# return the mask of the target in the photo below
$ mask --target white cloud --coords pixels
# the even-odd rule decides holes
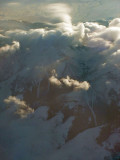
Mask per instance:
[[[14,40],[12,45],[8,45],[8,44],[0,48],[0,54],[3,53],[15,53],[18,49],[19,51],[20,45],[20,43],[16,41],[15,42]]]
[[[106,29],[106,27],[102,25],[98,25],[100,24],[93,22],[95,23],[91,22],[87,22],[83,25],[86,25],[84,26],[90,30],[87,30],[91,33],[96,32],[100,32]]]
[[[48,21],[49,21],[57,25],[57,27],[65,33],[69,35],[73,34],[74,30],[73,31],[72,19],[70,15],[71,10],[69,6],[63,3],[57,3],[55,4],[51,4],[47,5],[46,10],[48,17]]]
[[[28,117],[27,116],[27,115],[32,113],[35,111],[33,109],[26,105],[26,103],[18,98],[14,96],[9,96],[8,98],[3,101],[7,104],[7,105],[11,107],[15,107],[15,109],[14,113],[18,115],[22,118]]]
[[[120,55],[120,50],[118,50],[111,55],[115,56]]]
[[[104,39],[112,42],[116,41],[119,37],[120,39],[120,28],[118,27],[109,27],[103,31],[100,35],[97,35]]]
[[[76,80],[71,79],[68,75],[66,78],[62,78],[61,81],[62,83],[69,87],[73,87],[75,90],[83,89],[84,90],[88,90],[90,88],[90,84],[88,82],[84,81],[85,82],[80,82]]]
[[[97,23],[90,22],[82,23],[78,23],[78,25],[73,25],[72,22],[71,18],[69,14],[69,7],[67,10],[67,6],[62,4],[52,4],[54,5],[50,5],[46,6],[49,8],[49,15],[52,16],[48,18],[51,20],[53,19],[59,20],[61,21],[56,22],[55,28],[50,30],[47,30],[43,28],[33,29],[27,30],[29,31],[19,30],[8,31],[4,34],[7,36],[13,37],[19,40],[21,36],[21,38],[27,38],[31,39],[31,35],[33,39],[34,38],[40,38],[40,36],[46,38],[46,39],[52,35],[65,36],[67,41],[68,39],[69,43],[72,43],[78,45],[83,42],[83,45],[85,45],[89,47],[98,47],[104,49],[108,49],[108,48],[113,46],[120,38],[120,28],[117,22],[120,20],[118,18],[116,21],[116,19],[112,21],[108,27],[101,25],[100,25]],[[65,18],[68,17],[68,19]]]
[[[116,18],[112,20],[109,24],[110,27],[120,27],[120,18]]]
[[[49,78],[50,83],[54,85],[59,86],[61,87],[62,83],[55,77],[53,76]]]
[[[63,79],[57,80],[59,79],[54,76],[53,76],[49,78],[50,83],[59,87],[64,87],[64,85],[67,87],[73,87],[74,90],[79,90],[83,89],[84,90],[88,90],[90,88],[90,84],[88,82],[84,81],[85,82],[80,82],[76,80],[72,79],[68,76],[65,78],[61,78]]]
[[[89,47],[99,48],[103,48],[101,49],[105,50],[111,47],[114,47],[119,39],[120,39],[120,28],[119,24],[120,20],[119,18],[112,20],[109,25],[108,27],[101,25],[100,25],[96,23],[92,23],[86,22],[85,25],[86,35],[84,40],[84,44]]]
[[[58,3],[54,4],[50,4],[46,7],[51,17],[51,20],[53,18],[60,21],[57,22],[61,21],[59,22],[63,22],[71,24],[71,16],[69,15],[70,13],[70,7],[69,9],[68,5],[61,3]]]
[[[91,47],[95,48],[106,49],[110,47],[111,45],[111,43],[110,42],[98,37],[91,37],[93,38],[89,37],[91,38],[88,37],[87,42],[85,42],[86,46],[90,47],[93,48]]]

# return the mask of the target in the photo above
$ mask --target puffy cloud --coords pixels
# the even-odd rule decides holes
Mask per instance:
[[[75,90],[81,90],[79,89],[88,90],[90,88],[90,84],[88,82],[84,81],[85,82],[80,82],[76,80],[71,79],[68,75],[66,78],[62,78],[61,80],[65,85],[69,87],[73,87]]]
[[[61,87],[62,83],[55,77],[53,76],[49,78],[50,83],[54,85],[59,86]]]
[[[111,55],[115,56],[120,55],[120,50],[118,50]]]
[[[5,103],[11,107],[15,107],[15,112],[14,113],[18,115],[22,118],[28,117],[27,116],[27,115],[32,113],[35,111],[33,109],[26,105],[26,103],[18,98],[13,96],[9,96],[8,98],[4,100]]]
[[[111,62],[110,60],[111,64],[114,64],[112,65],[116,66],[116,70],[119,69],[120,65],[119,66],[120,58],[120,49],[118,49],[118,50],[112,53],[111,58]]]
[[[104,32],[99,35],[97,35],[104,39],[112,42],[116,41],[119,37],[120,39],[120,28],[118,27],[111,27],[107,28],[107,29],[103,31]]]
[[[15,42],[14,40],[12,45],[8,45],[8,44],[0,48],[0,54],[3,53],[15,53],[20,47],[20,43],[16,41]]]
[[[103,26],[95,23],[85,23],[86,29],[86,37],[84,42],[88,47],[101,48],[105,50],[110,47],[111,47],[115,46],[116,42],[120,39],[120,27],[117,25],[115,25],[116,19],[114,23],[114,20],[113,20],[108,27]],[[113,23],[114,25],[112,25]],[[118,22],[118,19],[117,20]]]
[[[106,26],[100,25],[99,24],[94,22],[95,23],[91,22],[87,22],[84,24],[87,29],[87,31],[91,33],[96,32],[100,32],[106,29]]]
[[[67,87],[71,87],[75,90],[79,90],[83,89],[84,90],[88,90],[90,88],[90,84],[86,81],[82,82],[80,82],[76,80],[72,79],[68,76],[65,78],[63,78],[59,80],[54,76],[53,76],[49,78],[50,83],[59,87],[64,87],[64,85]]]
[[[116,18],[112,20],[109,24],[110,27],[120,27],[120,18]]]
[[[66,37],[65,40],[67,42],[72,44],[79,45],[80,43],[84,43],[82,44],[93,48],[101,48],[104,50],[114,46],[117,44],[120,38],[120,28],[117,22],[119,22],[119,19],[111,21],[109,26],[108,27],[101,25],[100,25],[97,23],[90,22],[82,23],[78,23],[78,25],[73,25],[69,14],[69,10],[66,9],[66,5],[60,4],[53,4],[55,5],[50,5],[46,7],[50,8],[50,15],[51,13],[54,20],[54,18],[60,20],[60,23],[56,22],[56,27],[50,30],[46,30],[45,28],[31,29],[27,31],[23,30],[15,30],[7,31],[5,34],[6,36],[13,37],[17,40],[20,40],[21,37],[22,41],[27,38],[29,40],[33,39],[38,38],[39,38],[40,41],[40,37],[47,40],[47,39],[52,38],[53,34],[54,35],[54,41],[57,37],[57,42],[58,40],[58,36],[62,37]],[[15,45],[19,47],[19,45],[14,42],[13,47],[11,45],[11,49],[12,51],[15,46]],[[10,46],[8,44],[6,47],[6,50],[10,50]],[[1,48],[1,50],[5,50],[5,48]],[[69,18],[66,20],[67,15]],[[56,15],[56,12],[60,13]],[[56,38],[55,35],[57,36]]]
[[[96,48],[105,49],[109,48],[111,45],[111,43],[110,42],[98,37],[93,37],[95,38],[91,37],[93,38],[89,37],[88,38],[88,39],[86,43],[87,46],[90,47]]]

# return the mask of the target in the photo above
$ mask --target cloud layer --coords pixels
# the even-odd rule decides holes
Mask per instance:
[[[104,125],[107,120],[105,116],[108,109],[115,104],[116,109],[119,109],[120,101],[120,87],[119,83],[120,79],[120,66],[119,62],[120,58],[120,19],[118,18],[114,19],[106,25],[106,23],[100,24],[97,22],[89,22],[73,24],[69,7],[64,4],[59,3],[46,6],[46,13],[50,15],[46,19],[46,24],[38,23],[14,22],[17,29],[7,29],[1,28],[0,41],[2,42],[0,46],[0,103],[2,107],[0,109],[0,127],[1,131],[0,147],[7,150],[7,156],[13,159],[43,159],[48,160],[49,158],[54,159],[64,151],[67,160],[71,155],[71,151],[72,145],[76,146],[77,155],[72,155],[74,159],[80,159],[83,154],[79,154],[79,148],[87,148],[83,153],[87,150],[89,155],[83,155],[87,158],[94,159],[97,157],[101,156],[101,160],[106,156],[110,156],[110,152],[98,145],[93,137],[99,136],[100,128],[96,125]],[[94,128],[81,133],[85,129],[87,129],[94,126]],[[72,141],[68,137],[74,138],[78,134],[80,135]],[[83,140],[82,146],[76,142]],[[86,139],[90,142],[88,146],[86,146]],[[68,139],[71,141],[65,144]],[[3,157],[6,157],[3,152]],[[7,136],[4,137],[5,132]],[[17,28],[18,24],[20,28]],[[101,154],[99,156],[99,150]]]

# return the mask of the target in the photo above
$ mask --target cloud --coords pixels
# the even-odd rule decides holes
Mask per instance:
[[[3,101],[8,105],[13,108],[14,106],[15,108],[15,109],[14,113],[22,118],[28,117],[27,116],[27,115],[32,113],[35,111],[33,109],[26,105],[26,103],[18,98],[14,96],[9,96],[8,98]]]
[[[20,43],[16,41],[11,42],[14,43],[12,45],[8,45],[8,44],[0,48],[0,54],[1,54],[4,53],[2,54],[6,53],[10,54],[11,53],[15,53],[18,49],[19,51],[20,46]]]
[[[105,40],[101,38],[96,37],[92,38],[94,37],[90,38],[89,37],[87,43],[86,41],[86,46],[90,47],[93,48],[91,47],[95,48],[106,49],[110,47],[111,45],[111,43],[110,42]]]
[[[21,4],[17,2],[11,2],[6,4],[9,6],[14,7],[15,7]]]
[[[109,23],[109,27],[120,27],[120,18],[116,18],[114,19]]]
[[[118,50],[111,55],[115,56],[120,55],[120,50]]]
[[[99,88],[101,82],[104,88],[107,95],[112,85],[106,86],[106,82],[109,78],[107,73],[111,71],[115,66],[119,66],[117,58],[110,57],[120,49],[119,45],[120,43],[120,27],[115,25],[119,22],[118,18],[116,24],[113,19],[109,24],[115,23],[114,26],[109,25],[107,26],[101,25],[96,22],[92,22],[80,23],[73,25],[70,18],[68,22],[64,18],[64,14],[69,15],[69,11],[65,10],[62,14],[58,14],[58,23],[57,21],[55,27],[51,28],[42,28],[23,30],[10,30],[5,32],[5,36],[7,36],[10,40],[14,39],[17,42],[19,42],[22,48],[22,53],[20,58],[23,64],[26,64],[26,68],[32,69],[36,72],[33,73],[39,75],[43,74],[43,70],[50,71],[55,68],[58,75],[58,77],[63,77],[67,77],[59,79],[55,76],[49,78],[50,82],[55,85],[61,87],[65,86],[66,87],[70,86],[70,87],[75,89],[83,87],[86,91],[89,85],[87,85],[88,81],[92,82],[95,79],[93,77],[95,76],[97,80],[94,85],[100,94],[102,92],[102,88],[103,87]],[[56,10],[61,13],[62,11],[62,4],[54,4],[53,7],[53,11],[50,11],[51,16],[53,13],[53,20],[54,16]],[[67,24],[73,30],[70,30],[61,24]],[[77,83],[74,77],[77,77],[77,71],[80,79]],[[24,56],[28,53],[27,60],[26,62]],[[107,74],[98,80],[97,77],[101,76]],[[119,71],[114,72],[116,77]],[[49,7],[52,9],[52,5],[46,7]],[[77,51],[76,47],[80,47]],[[63,10],[66,6],[63,5]],[[55,15],[56,20],[57,19],[57,15]],[[84,49],[81,47],[87,47]],[[62,76],[62,73],[66,75]],[[85,67],[82,66],[84,63]],[[55,5],[57,7],[55,10]],[[101,64],[106,64],[104,66]],[[116,88],[118,87],[116,83]],[[88,48],[88,51],[85,49]],[[24,72],[28,73],[27,71]],[[65,76],[69,75],[68,77]],[[15,68],[15,66],[12,67]]]
[[[28,29],[22,30],[18,29],[5,31],[4,35],[9,38],[9,42],[15,41],[12,45],[8,45],[1,47],[1,52],[15,52],[21,46],[20,54],[15,56],[20,60],[14,64],[10,67],[8,67],[12,71],[5,74],[10,76],[15,73],[19,74],[17,70],[21,70],[21,66],[26,66],[20,74],[21,79],[24,79],[24,72],[26,77],[31,80],[37,78],[42,79],[45,75],[52,85],[62,88],[69,88],[75,90],[89,90],[90,87],[94,88],[99,95],[103,93],[105,94],[104,98],[110,99],[109,98],[108,94],[111,89],[113,84],[115,91],[118,92],[119,85],[115,82],[114,78],[108,78],[111,77],[118,77],[119,73],[119,61],[120,39],[120,35],[119,18],[111,21],[108,26],[102,25],[96,22],[89,22],[83,23],[73,24],[69,8],[65,5],[57,3],[59,4],[46,5],[50,10],[49,18],[54,27],[47,28],[42,26],[35,29],[31,27],[31,23]],[[50,76],[49,73],[53,69],[55,69],[58,75],[59,76]],[[3,76],[7,63],[9,62],[2,63],[5,67],[1,70]],[[106,82],[110,81],[109,86]],[[59,77],[67,77],[65,78],[57,78]],[[16,70],[13,72],[12,72],[15,68]],[[58,15],[56,14],[58,11]],[[33,73],[31,76],[31,72]]]
[[[70,7],[69,9],[68,5],[61,3],[58,3],[54,4],[49,4],[46,8],[49,13],[51,17],[52,20],[52,18],[57,20],[59,22],[65,22],[71,24],[71,16],[69,15],[70,13]]]
[[[85,22],[85,24],[84,24],[87,29],[85,29],[89,32],[87,33],[91,32],[90,33],[96,32],[100,32],[106,29],[106,26],[100,25],[98,23],[94,22],[95,23],[91,22]]]
[[[0,48],[0,53],[5,53],[10,55],[11,59],[1,58],[0,65],[0,75],[1,81],[0,88],[0,100],[4,101],[9,108],[3,112],[0,112],[0,127],[6,131],[0,132],[2,138],[5,132],[7,135],[2,141],[6,143],[10,155],[13,157],[19,157],[24,159],[25,155],[29,159],[39,159],[39,156],[46,160],[46,152],[48,156],[64,144],[70,127],[72,124],[73,118],[68,114],[69,118],[65,121],[65,117],[62,113],[68,106],[72,104],[71,110],[77,109],[84,115],[83,113],[89,110],[94,113],[93,108],[96,112],[98,105],[102,112],[109,106],[114,98],[116,103],[120,102],[119,96],[120,88],[119,84],[120,76],[120,61],[119,63],[120,55],[120,34],[119,19],[110,22],[109,26],[99,25],[98,23],[90,22],[73,24],[70,12],[66,5],[61,4],[47,5],[50,10],[49,18],[54,27],[43,27],[42,24],[37,23],[39,27],[35,30],[33,26],[36,24],[28,24],[28,29],[18,30],[12,30],[4,31],[4,34],[8,39],[4,41],[4,46]],[[27,103],[16,96],[20,94],[23,96],[27,95],[27,101],[32,103],[33,106],[38,107],[35,111],[26,104]],[[49,119],[48,115],[50,111],[51,108],[51,113],[56,115]],[[10,53],[15,53],[19,49],[20,54],[8,54]],[[41,104],[50,104],[50,106],[41,106]],[[19,119],[14,116],[14,114],[19,116]],[[23,28],[26,23],[22,22]],[[13,140],[9,144],[9,139]],[[86,117],[86,123],[89,121]],[[76,115],[77,111],[72,114]],[[8,96],[9,95],[17,95],[15,96]],[[54,72],[50,74],[52,70]],[[63,105],[59,102],[61,101]]]
[[[66,78],[62,78],[59,80],[54,76],[53,76],[49,78],[50,83],[56,86],[60,87],[64,87],[64,85],[67,87],[71,87],[75,90],[88,90],[90,88],[90,84],[88,82],[84,81],[85,82],[80,82],[76,80],[72,79],[68,76]]]
[[[90,84],[88,82],[84,81],[85,82],[80,82],[76,80],[71,79],[68,75],[66,78],[62,78],[61,80],[63,83],[64,84],[69,87],[72,87],[76,90],[81,90],[79,89],[88,90],[90,88]]]
[[[118,18],[110,22],[109,26],[107,27],[106,27],[102,25],[100,25],[96,23],[85,23],[85,27],[86,33],[84,44],[85,42],[86,46],[90,47],[103,48],[101,49],[105,50],[111,47],[115,46],[116,42],[120,39],[120,28],[118,24],[120,19]]]
[[[56,77],[53,76],[49,78],[50,83],[54,85],[59,86],[60,86],[61,88],[62,84]]]

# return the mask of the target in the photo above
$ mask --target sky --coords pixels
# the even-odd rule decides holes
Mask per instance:
[[[62,1],[56,0],[40,0],[36,1],[30,0],[20,0],[22,1],[16,0],[0,0],[0,19],[9,20],[7,19],[18,20],[23,20],[27,21],[36,22],[46,21],[46,16],[48,19],[49,15],[48,13],[49,9],[49,4],[53,4],[58,3],[66,4],[70,9],[71,10],[70,13],[72,17],[72,21],[76,23],[76,22],[81,21],[92,21],[111,18],[118,17],[120,16],[120,1],[118,0],[74,0],[60,0]],[[47,6],[47,10],[46,8]]]

